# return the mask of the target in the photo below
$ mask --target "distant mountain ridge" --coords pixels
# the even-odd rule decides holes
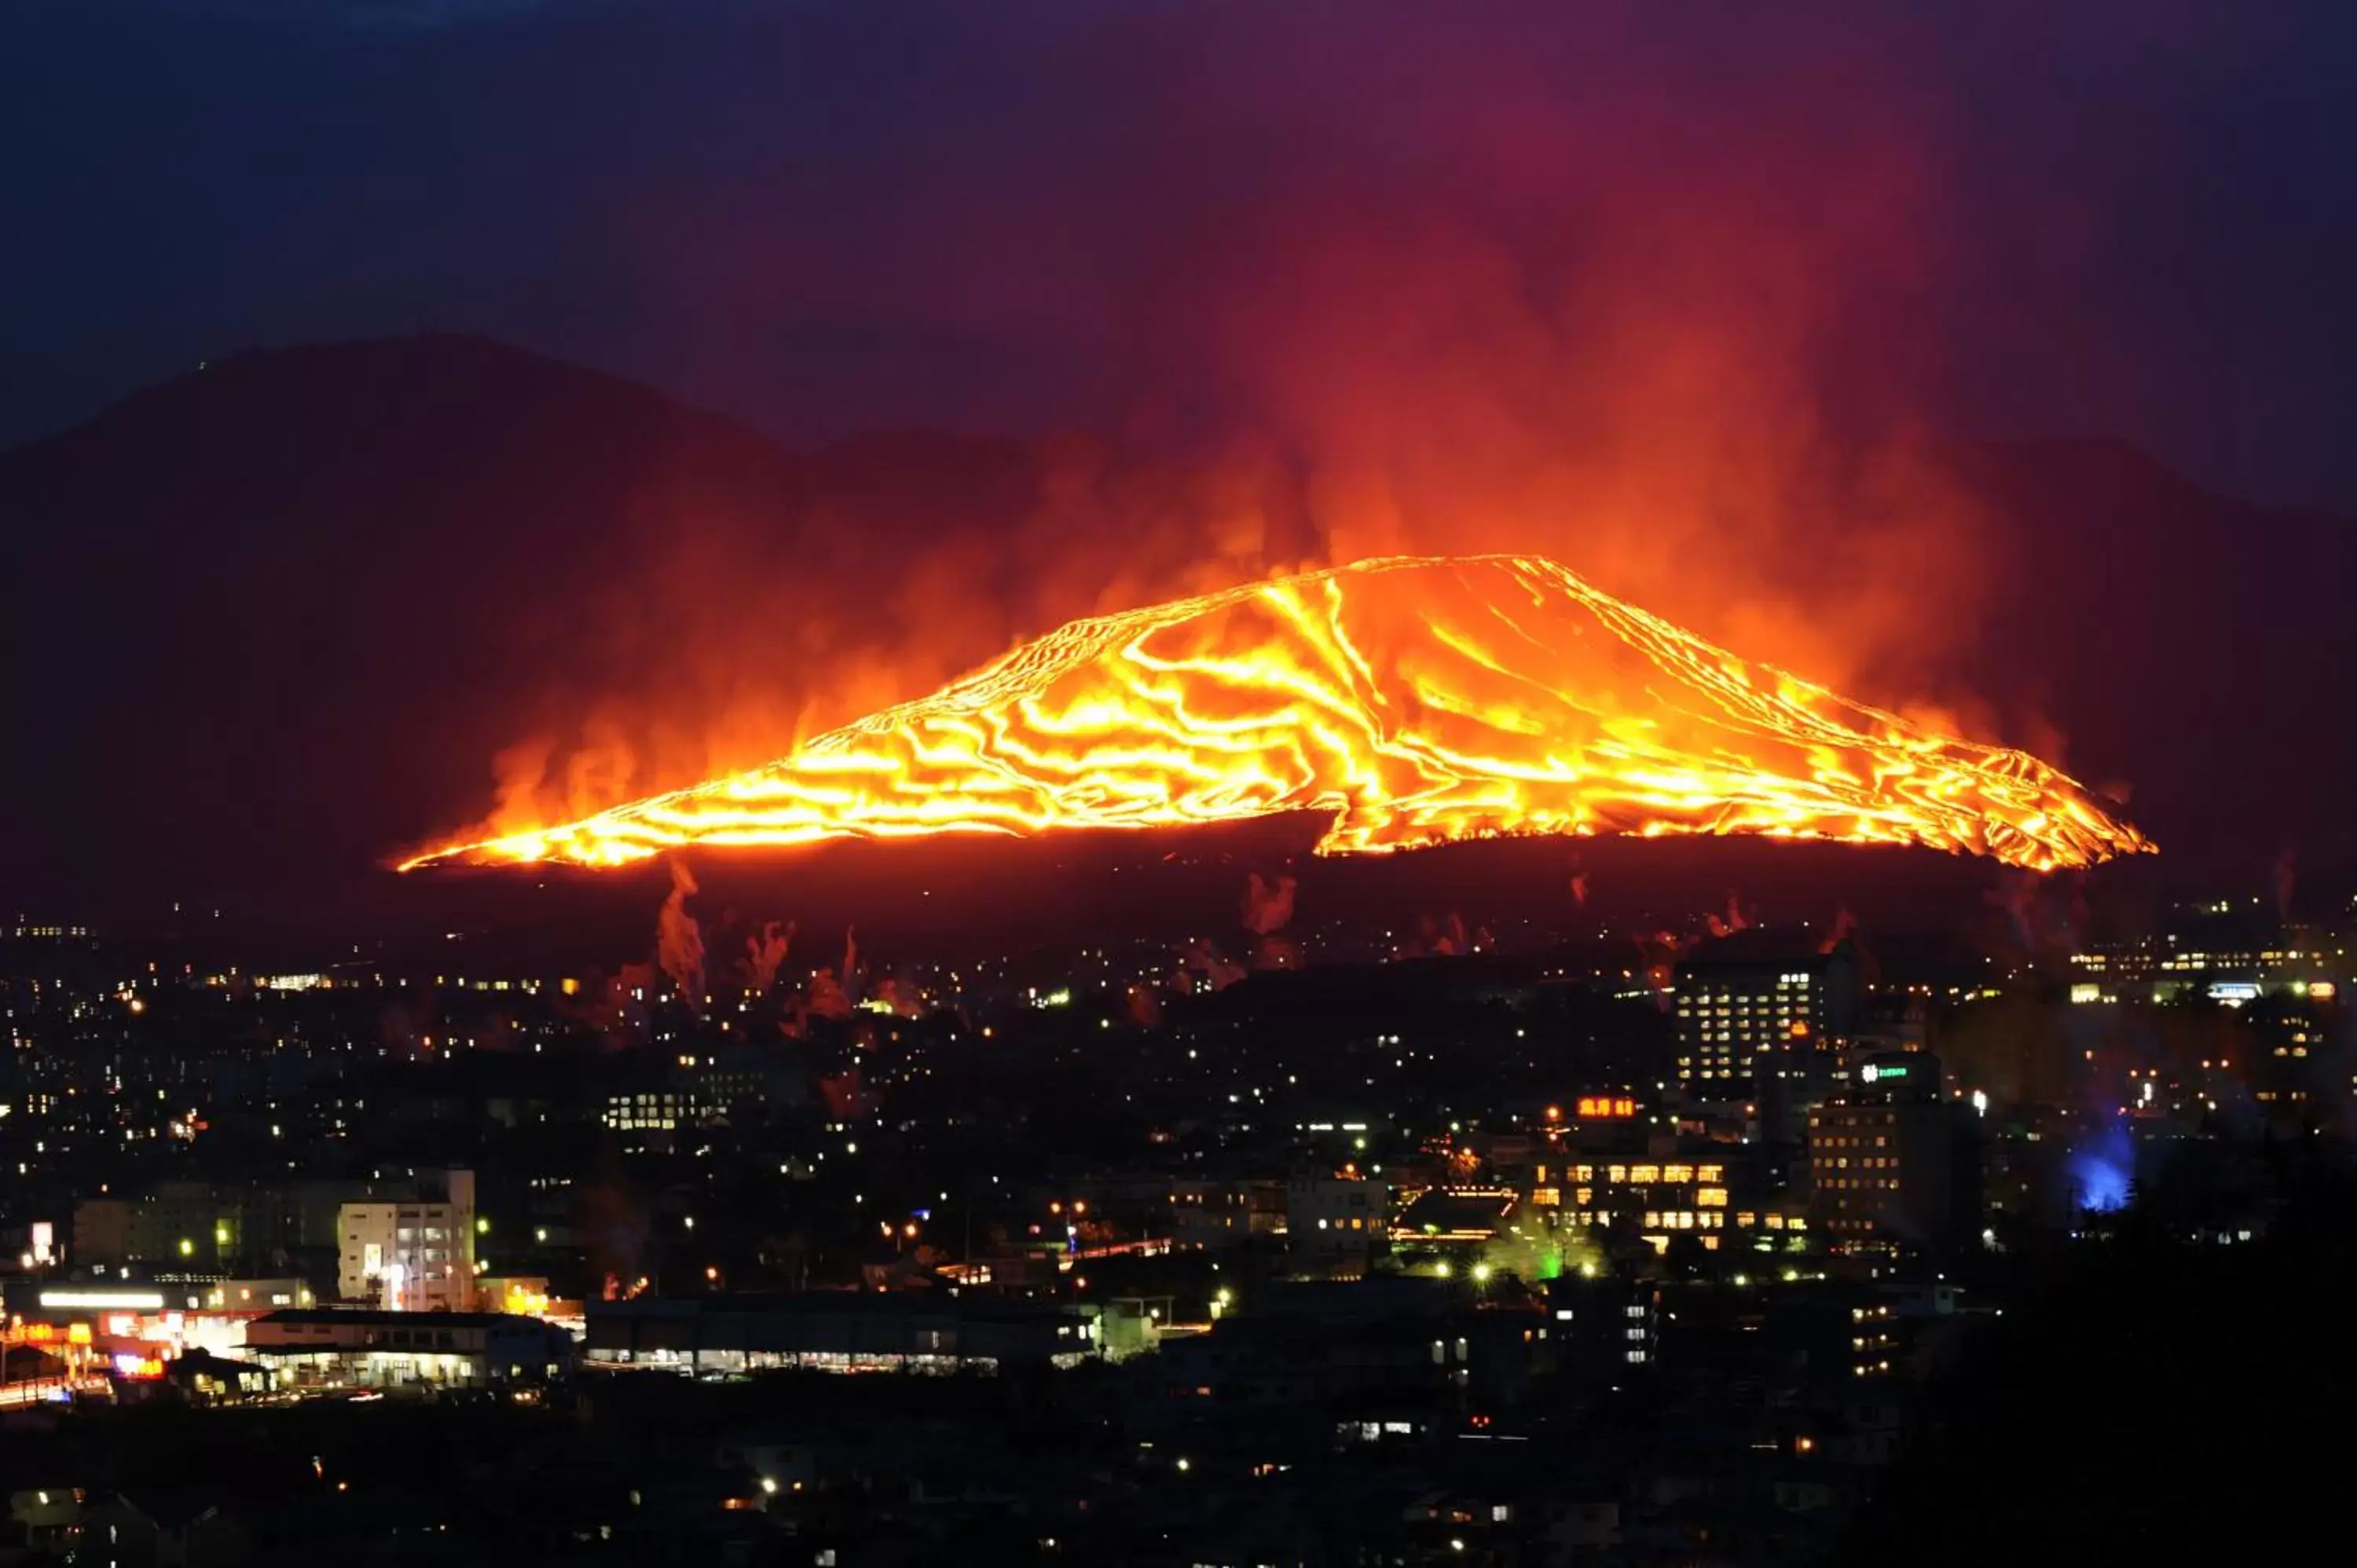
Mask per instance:
[[[43,907],[369,878],[385,854],[484,812],[492,757],[536,731],[575,740],[600,725],[674,769],[716,729],[759,739],[879,696],[906,695],[1028,633],[1084,579],[1055,582],[1068,519],[1132,480],[1117,459],[1088,444],[896,433],[802,454],[639,384],[471,338],[419,338],[245,353],[138,393],[77,428],[0,453],[0,518],[11,560],[0,589],[11,767],[0,770],[0,896]],[[2172,854],[2266,856],[2287,843],[2333,843],[2352,752],[2337,680],[2357,650],[2341,599],[2357,560],[2347,521],[2210,496],[2117,443],[2056,442],[1956,449],[1953,469],[2002,521],[1987,542],[2003,586],[1977,630],[1975,681],[2032,701],[2064,726],[2074,772],[2135,782],[2129,814]],[[939,662],[890,676],[878,661],[921,642]]]

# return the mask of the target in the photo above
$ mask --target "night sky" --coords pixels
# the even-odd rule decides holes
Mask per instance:
[[[1334,421],[1299,367],[1358,380],[1334,340],[1359,334],[1412,385],[1432,366],[1512,379],[1534,328],[1553,355],[1580,357],[1600,321],[1638,324],[1608,354],[1674,358],[1663,325],[1740,306],[1799,322],[1746,343],[1748,358],[1792,359],[1832,409],[1894,410],[1977,435],[2120,435],[2203,482],[2251,499],[2357,509],[2357,456],[2342,412],[2357,404],[2357,134],[2348,92],[2357,13],[2339,3],[1657,6],[1110,4],[930,6],[594,0],[5,0],[0,82],[9,239],[0,249],[0,443],[62,428],[138,386],[237,349],[439,328],[480,333],[653,383],[794,444],[911,424],[1020,433],[1086,425],[1189,440],[1242,427],[1330,439]]]

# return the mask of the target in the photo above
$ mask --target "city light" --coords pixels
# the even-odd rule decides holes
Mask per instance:
[[[166,1299],[160,1292],[137,1289],[113,1290],[100,1289],[59,1289],[41,1291],[38,1295],[39,1305],[45,1310],[70,1310],[152,1312],[164,1310]]]
[[[2357,633],[2357,445],[2330,435],[2352,398],[2351,8],[2110,5],[1963,23],[1903,7],[1243,6],[958,7],[947,27],[871,7],[215,0],[134,38],[117,0],[19,26],[0,460],[11,753],[0,859],[0,1563],[942,1563],[1859,1564],[2313,1561],[2267,1539],[2328,1507],[2357,1141],[2357,727],[2330,716]]]

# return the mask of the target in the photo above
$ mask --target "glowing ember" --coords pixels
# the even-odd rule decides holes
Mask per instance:
[[[1595,589],[1544,557],[1377,560],[1070,624],[936,693],[823,736],[768,767],[619,807],[571,823],[439,848],[414,859],[623,865],[678,845],[787,845],[833,838],[1168,826],[1313,810],[1333,814],[1320,854],[1370,853],[1490,835],[1733,833],[1927,845],[2040,869],[2077,866],[2153,847],[2054,769],[2022,753],[1936,736],[1771,668],[1745,661]]]

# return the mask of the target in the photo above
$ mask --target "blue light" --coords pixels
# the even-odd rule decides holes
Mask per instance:
[[[2126,1206],[2134,1166],[2134,1151],[2126,1125],[2115,1119],[2104,1131],[2072,1154],[2067,1162],[2080,1208],[2095,1212],[2113,1212]]]

